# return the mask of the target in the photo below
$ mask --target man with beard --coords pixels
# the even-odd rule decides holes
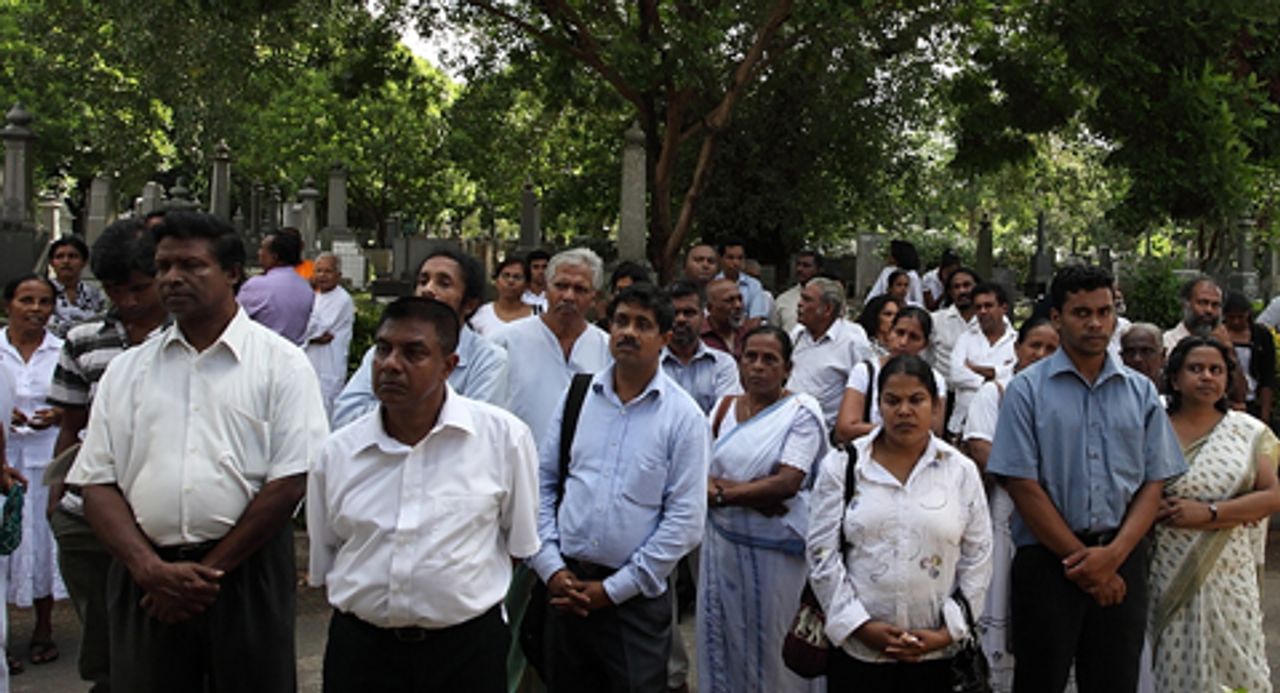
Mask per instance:
[[[737,283],[729,279],[722,278],[710,281],[706,286],[707,302],[707,320],[701,335],[702,340],[710,347],[731,354],[736,361],[741,349],[742,338],[748,330],[745,324],[745,312],[742,295]]]
[[[722,396],[741,392],[737,365],[733,358],[724,351],[708,348],[700,338],[704,321],[704,303],[698,288],[690,282],[678,279],[667,289],[674,311],[674,320],[671,340],[661,355],[661,363],[665,372],[693,397],[705,415]]]
[[[768,321],[790,334],[798,324],[798,311],[800,294],[806,282],[819,274],[823,267],[823,256],[815,250],[802,250],[796,257],[793,274],[796,280],[796,284],[778,296]]]
[[[948,390],[954,391],[951,381],[950,364],[951,354],[958,339],[970,326],[974,313],[971,292],[979,281],[976,272],[970,268],[962,267],[953,271],[948,277],[947,286],[948,306],[932,313],[933,327],[929,349],[933,367],[946,379]],[[949,395],[948,402],[954,402],[954,397]]]
[[[950,357],[950,376],[952,386],[955,390],[956,404],[948,425],[948,431],[956,435],[963,430],[969,404],[983,383],[992,380],[1007,381],[1016,362],[1015,346],[1016,332],[1007,320],[1008,300],[1003,286],[995,283],[983,283],[974,287],[971,293],[975,321],[957,341]]]
[[[1180,292],[1183,308],[1183,321],[1163,334],[1163,346],[1167,355],[1182,339],[1193,334],[1201,336],[1208,336],[1221,324],[1222,316],[1223,292],[1215,280],[1207,275],[1200,275],[1185,283],[1181,288]],[[1224,339],[1223,344],[1230,343]]]

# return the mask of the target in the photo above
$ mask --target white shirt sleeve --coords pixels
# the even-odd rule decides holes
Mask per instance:
[[[967,390],[976,391],[985,380],[965,364],[969,359],[969,349],[972,342],[971,333],[966,330],[957,340],[951,355],[950,372],[952,389],[961,390]],[[979,334],[979,338],[985,338]]]
[[[514,422],[509,449],[506,456],[511,462],[511,478],[507,494],[500,512],[500,524],[505,532],[508,551],[512,557],[524,559],[537,554],[540,547],[537,525],[539,508],[538,485],[538,457],[536,447],[528,427],[521,422]]]
[[[964,427],[963,440],[980,440],[992,442],[999,413],[1000,391],[995,382],[988,382],[981,387],[969,406],[968,414]]]
[[[814,460],[823,444],[823,425],[806,409],[801,408],[801,412],[793,422],[784,444],[780,464],[801,470],[807,474],[812,472]]]
[[[1267,306],[1257,318],[1256,322],[1272,329],[1280,329],[1280,296],[1277,296],[1269,302]]]
[[[326,576],[333,567],[340,543],[329,522],[330,517],[326,484],[328,462],[333,446],[326,444],[309,471],[307,482],[307,493],[305,506],[309,544],[309,584],[314,587],[326,585]]]
[[[806,546],[806,556],[809,567],[809,583],[826,616],[825,633],[833,643],[842,643],[859,627],[870,619],[870,614],[861,602],[846,569],[840,545],[841,526],[845,515],[844,492],[845,467],[848,457],[842,450],[832,449],[820,464],[818,474],[810,498],[810,518]]]

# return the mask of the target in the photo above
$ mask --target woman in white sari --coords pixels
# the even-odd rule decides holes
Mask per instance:
[[[787,670],[781,656],[783,639],[798,606],[807,573],[804,550],[808,513],[808,476],[827,449],[820,405],[810,395],[790,393],[783,389],[790,367],[791,343],[786,333],[775,327],[761,327],[747,334],[739,364],[744,395],[724,397],[712,412],[714,445],[708,483],[708,522],[701,549],[697,621],[699,692],[704,693],[781,693],[822,690],[821,682],[807,681]]]
[[[1156,693],[1240,689],[1261,693],[1272,691],[1263,628],[1256,554],[1267,517],[1280,510],[1280,485],[1276,477],[1277,440],[1266,425],[1245,413],[1229,410],[1225,396],[1234,365],[1225,346],[1210,338],[1189,337],[1181,341],[1169,356],[1166,378],[1171,423],[1184,448],[1189,472],[1166,485],[1157,523],[1150,573],[1149,637],[1153,648],[1152,671]]]

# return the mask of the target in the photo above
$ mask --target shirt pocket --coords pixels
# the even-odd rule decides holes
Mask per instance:
[[[260,484],[266,479],[270,464],[270,423],[233,407],[222,407],[219,412],[222,425],[222,436],[221,441],[224,446],[220,456],[229,461],[244,474],[247,479],[256,484]]]
[[[664,460],[641,460],[629,469],[629,473],[624,476],[624,486],[622,490],[622,496],[633,503],[642,507],[655,508],[662,506],[663,497],[666,484],[667,468]]]

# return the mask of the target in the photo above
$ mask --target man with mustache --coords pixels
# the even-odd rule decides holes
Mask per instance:
[[[820,403],[828,430],[833,430],[851,370],[855,365],[873,357],[872,347],[860,325],[844,320],[845,298],[844,286],[838,281],[823,277],[814,277],[806,283],[801,294],[799,309],[799,325],[791,334],[794,345],[791,374],[787,382],[787,390],[811,395]]]
[[[1188,281],[1181,287],[1180,292],[1183,308],[1183,321],[1163,334],[1163,345],[1166,355],[1184,338],[1193,334],[1208,336],[1218,327],[1222,320],[1223,291],[1215,280],[1207,275],[1200,275]],[[1223,339],[1224,345],[1230,341]]]
[[[705,414],[723,395],[741,393],[737,364],[731,356],[724,351],[708,348],[700,338],[704,321],[704,302],[698,287],[686,280],[677,280],[671,284],[667,292],[674,310],[674,319],[671,340],[662,353],[661,362],[664,371],[692,396]]]
[[[537,552],[537,458],[532,436],[523,422],[499,408],[462,396],[446,382],[457,361],[459,322],[454,307],[430,298],[405,297],[386,307],[377,330],[372,383],[381,405],[327,439],[308,480],[307,527],[310,540],[310,580],[314,586],[325,585],[333,610],[324,660],[324,689],[332,693],[407,689],[504,693],[509,635],[501,604],[513,572],[512,563]]]
[[[947,280],[947,297],[949,305],[932,313],[933,327],[929,351],[933,367],[946,378],[948,389],[952,391],[950,365],[951,353],[958,339],[968,328],[974,316],[974,311],[971,293],[979,281],[976,272],[969,268],[961,267],[952,271]],[[948,403],[953,402],[954,397],[949,394]]]
[[[976,285],[971,292],[975,321],[957,340],[950,358],[950,383],[955,392],[956,402],[948,424],[948,431],[955,436],[963,430],[969,404],[983,383],[992,380],[1005,381],[1011,374],[1016,361],[1014,350],[1017,335],[1007,318],[1009,303],[1004,287],[994,281]]]
[[[712,280],[706,285],[707,305],[707,318],[701,337],[707,346],[729,353],[736,360],[741,350],[743,337],[750,327],[745,324],[745,309],[742,295],[737,283],[729,279],[722,278]]]
[[[591,377],[573,433],[565,476],[560,473],[561,426],[565,405],[556,406],[540,450],[540,494],[539,535],[543,547],[529,563],[547,585],[551,609],[548,614],[545,670],[550,693],[612,691],[662,692],[667,684],[667,666],[672,636],[672,595],[668,579],[679,559],[701,541],[705,512],[710,429],[699,407],[659,366],[660,356],[670,337],[674,314],[669,300],[653,286],[638,284],[621,291],[610,303],[610,349],[615,363]]]

